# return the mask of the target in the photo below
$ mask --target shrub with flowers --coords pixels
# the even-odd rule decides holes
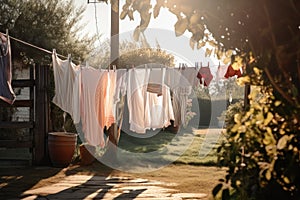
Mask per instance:
[[[189,122],[196,114],[196,113],[192,111],[192,99],[188,99],[187,101],[187,105],[185,118],[185,122],[183,123],[183,127],[186,128]]]

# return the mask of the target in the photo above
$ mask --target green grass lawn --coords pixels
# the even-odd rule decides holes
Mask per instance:
[[[224,137],[221,133],[222,129],[188,129],[186,130],[181,130],[180,133],[175,134],[168,131],[162,131],[152,136],[151,133],[146,133],[150,136],[146,138],[142,138],[137,135],[122,133],[120,138],[119,147],[123,151],[128,153],[131,155],[135,155],[137,160],[142,157],[147,157],[148,160],[152,162],[168,162],[189,164],[198,165],[216,165],[217,161],[216,149],[220,144]],[[142,136],[146,137],[147,135]]]

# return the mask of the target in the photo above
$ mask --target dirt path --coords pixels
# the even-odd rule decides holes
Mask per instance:
[[[49,186],[58,185],[68,186],[70,188],[62,188],[66,193],[52,191],[56,194],[63,195],[59,199],[66,197],[76,190],[83,189],[85,197],[92,197],[95,192],[94,188],[99,185],[110,186],[107,182],[99,182],[99,180],[105,180],[109,183],[116,179],[120,182],[105,195],[116,195],[126,200],[126,192],[128,198],[138,195],[143,199],[147,199],[151,197],[155,198],[157,191],[163,191],[160,193],[171,199],[188,199],[192,198],[190,193],[205,194],[204,196],[192,199],[209,199],[210,193],[214,186],[218,183],[218,179],[224,177],[225,171],[215,167],[209,167],[185,165],[170,165],[160,169],[151,172],[138,174],[134,173],[128,173],[111,169],[99,163],[94,163],[89,166],[72,165],[63,169],[46,167],[10,169],[0,168],[0,199],[17,198],[21,196],[34,199],[32,195],[47,195],[53,199],[58,199],[53,196],[49,196],[50,192]],[[97,199],[109,199],[114,196],[102,196]],[[190,197],[184,197],[184,193],[189,193]],[[91,192],[89,195],[86,194],[87,190]],[[97,183],[90,180],[98,180]],[[122,190],[125,194],[119,194]],[[74,181],[80,185],[74,184]],[[135,188],[127,188],[131,186]],[[83,182],[78,182],[80,180]]]

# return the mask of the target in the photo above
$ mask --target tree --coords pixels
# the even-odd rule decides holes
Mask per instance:
[[[7,28],[12,36],[48,50],[57,49],[58,53],[65,55],[72,54],[72,58],[75,60],[84,60],[93,48],[94,37],[83,36],[81,40],[77,32],[82,29],[85,25],[78,25],[84,11],[84,7],[76,8],[72,0],[64,1],[55,0],[51,1],[43,0],[36,1],[32,0],[2,0],[0,7],[1,16],[0,21],[0,31],[4,33]],[[48,54],[38,50],[34,49],[23,44],[12,41],[14,57],[18,57],[20,52],[25,52],[30,58],[34,58],[36,62],[40,62],[43,57]]]
[[[174,56],[164,50],[160,48],[159,44],[154,48],[149,46],[149,45],[145,38],[137,42],[135,41],[130,41],[126,40],[121,42],[119,46],[120,50],[119,64],[119,68],[123,68],[127,67],[130,68],[133,66],[137,66],[149,63],[155,63],[164,64],[172,67],[175,65],[174,60]],[[88,59],[89,63],[90,64],[95,67],[99,67],[106,68],[110,63],[110,47],[109,49],[110,42],[106,41],[100,46],[98,50],[93,51],[92,57]]]
[[[64,55],[71,54],[74,62],[84,60],[95,47],[93,45],[96,37],[83,36],[81,39],[77,32],[82,29],[85,25],[79,25],[82,15],[84,11],[84,7],[76,8],[72,0],[67,1],[53,0],[50,1],[46,0],[2,0],[0,6],[0,31],[5,33],[5,30],[8,29],[10,35],[39,47],[49,50],[56,49],[58,53]],[[18,66],[23,68],[28,64],[36,63],[43,64],[51,64],[51,56],[50,54],[15,41],[11,39],[14,67],[14,71]],[[53,130],[59,130],[62,126],[63,122],[62,111],[52,103],[51,106]],[[49,95],[51,99],[54,95],[54,84],[52,81]],[[72,124],[70,117],[65,124]]]
[[[220,149],[220,165],[228,167],[226,178],[213,190],[213,194],[218,197],[222,188],[221,199],[300,199],[300,160],[299,139],[300,127],[300,97],[299,93],[300,77],[300,29],[299,25],[300,11],[300,2],[296,0],[279,0],[275,1],[269,0],[220,0],[216,1],[200,0],[196,1],[190,0],[157,0],[152,6],[151,1],[127,0],[123,7],[121,19],[128,17],[133,20],[133,12],[139,12],[141,19],[140,24],[134,32],[134,38],[138,39],[139,35],[146,29],[152,16],[157,17],[161,8],[165,8],[178,17],[174,27],[176,36],[180,36],[186,31],[191,32],[190,47],[202,48],[207,42],[214,47],[214,53],[221,58],[227,59],[235,54],[235,61],[239,60],[246,68],[246,75],[239,81],[245,83],[261,87],[250,95],[250,105],[241,112],[227,116],[228,125],[226,129],[227,139]],[[228,184],[228,189],[223,187]]]
[[[254,57],[257,65],[264,68],[265,74],[270,82],[276,90],[285,100],[299,108],[299,95],[295,94],[299,83],[299,74],[298,70],[299,66],[296,61],[299,60],[300,55],[299,44],[299,27],[298,20],[300,16],[300,3],[295,0],[286,1],[280,0],[275,2],[270,0],[257,1],[239,0],[229,0],[213,1],[201,0],[197,1],[189,0],[177,0],[171,1],[157,0],[154,6],[150,1],[128,0],[123,6],[123,10],[120,16],[122,20],[127,16],[133,20],[133,12],[139,12],[141,19],[140,24],[136,29],[134,34],[136,39],[147,27],[152,15],[156,18],[159,14],[161,8],[167,8],[172,14],[176,15],[178,20],[174,26],[176,35],[179,36],[188,31],[192,33],[190,44],[193,49],[194,47],[201,48],[207,43],[214,46],[214,53],[221,57],[230,57],[234,50],[243,57],[245,63],[249,63],[250,57]],[[252,70],[249,66],[247,70]],[[283,75],[278,78],[278,74]],[[153,7],[153,12],[150,11]]]

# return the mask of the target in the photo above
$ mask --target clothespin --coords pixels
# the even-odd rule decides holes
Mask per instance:
[[[53,49],[53,54],[56,54],[56,49]]]
[[[115,73],[116,69],[116,65],[113,65],[113,70]]]
[[[202,76],[201,80],[202,82],[202,89],[204,86],[204,82],[205,80]]]
[[[7,39],[9,36],[8,32],[9,33],[8,29],[6,29],[6,30],[6,35]]]

